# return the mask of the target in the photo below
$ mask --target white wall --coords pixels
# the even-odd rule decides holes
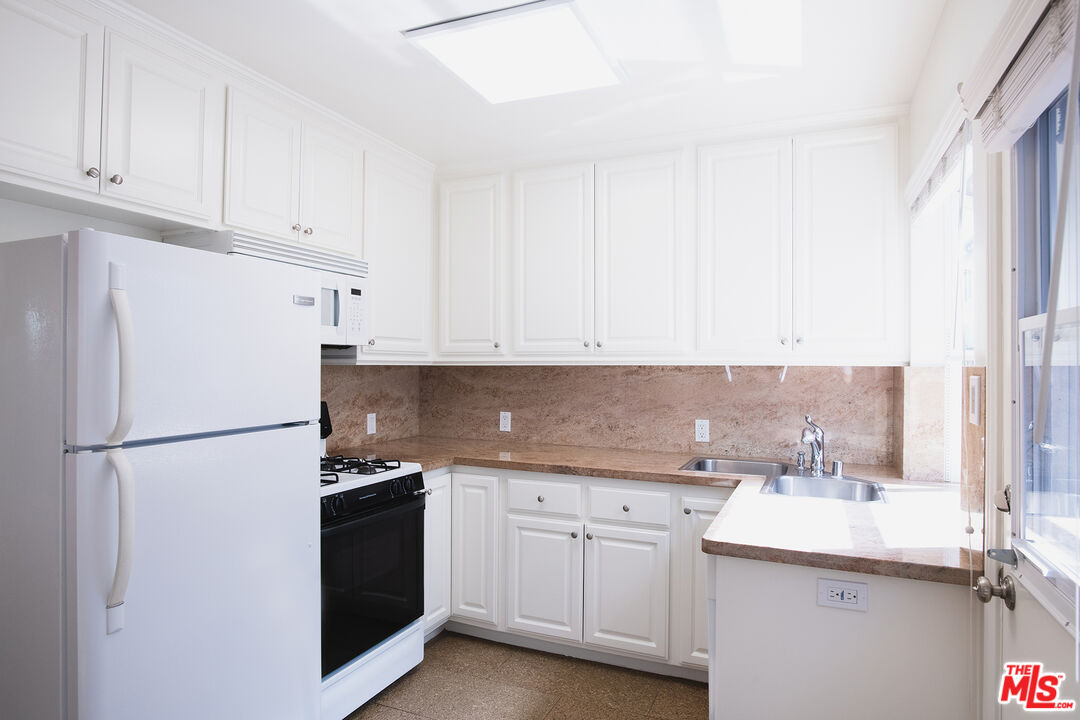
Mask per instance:
[[[1006,10],[1015,0],[947,0],[933,38],[910,103],[910,168],[917,169],[951,103],[957,99],[957,85],[970,75]]]
[[[710,717],[714,720],[744,720],[870,718],[877,720],[974,718],[976,665],[969,612],[981,623],[982,605],[971,601],[971,591],[964,586],[844,572],[716,556],[716,623],[710,651]],[[818,577],[868,583],[868,612],[862,612],[817,606],[816,594]]]
[[[55,235],[68,231],[88,227],[98,230],[159,241],[161,237],[160,232],[147,228],[10,200],[0,198],[0,242]]]

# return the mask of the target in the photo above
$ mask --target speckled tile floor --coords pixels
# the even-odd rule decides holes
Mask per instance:
[[[704,720],[708,717],[706,685],[482,640],[445,632],[426,646],[423,662],[345,720],[610,720]]]

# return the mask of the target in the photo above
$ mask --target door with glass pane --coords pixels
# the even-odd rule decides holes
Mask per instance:
[[[1008,702],[997,706],[1003,719],[1031,716],[1014,691],[1021,678],[1003,678],[1007,663],[1042,662],[1041,674],[1065,673],[1057,698],[1080,702],[1080,688],[1076,676],[1077,581],[1080,577],[1080,287],[1079,283],[1076,164],[1064,202],[1059,198],[1065,151],[1066,101],[1063,94],[1045,112],[1015,146],[1011,176],[1015,197],[1014,284],[1013,401],[1012,426],[1011,499],[1011,543],[1019,558],[1016,569],[988,560],[986,576],[997,583],[999,569],[1016,578],[1016,601],[1014,611],[997,602],[989,608],[1001,630],[996,666],[986,668],[984,695],[991,711],[1004,694]],[[1054,249],[1059,215],[1064,221],[1061,250]]]

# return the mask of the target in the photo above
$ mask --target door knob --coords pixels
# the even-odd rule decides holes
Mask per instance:
[[[805,339],[801,337],[797,337],[795,342],[797,343],[795,344],[803,344],[804,340]]]
[[[584,347],[588,347],[590,346],[590,342],[587,340],[585,340],[583,344],[584,344]]]
[[[786,337],[782,337],[778,340],[782,346],[786,346],[788,343],[788,338]]]
[[[545,499],[544,496],[541,495],[537,497],[537,500],[539,503],[543,503]]]
[[[100,172],[97,167],[92,167],[86,171],[86,175],[91,178],[97,178],[100,176]]]
[[[625,512],[629,512],[630,509],[629,506],[624,504],[621,509]]]
[[[596,346],[597,348],[601,348],[602,346],[602,341],[598,341],[600,340],[596,341]]]
[[[310,235],[314,232],[312,227],[308,227],[303,230],[304,234]]]
[[[684,514],[688,515],[692,514],[692,509],[686,506],[683,510]]]
[[[994,586],[986,576],[979,576],[973,589],[978,599],[984,603],[989,603],[993,597],[1001,597],[1009,610],[1015,610],[1016,596],[1015,582],[1011,575],[1006,575],[1003,571],[999,571],[999,584]]]
[[[500,348],[500,344],[497,340],[493,343],[493,347],[496,349]]]
[[[376,342],[375,338],[371,338],[368,342],[369,346],[373,346],[377,343]]]
[[[123,184],[124,180],[122,176],[118,174],[115,174],[109,179],[112,184],[119,185]]]
[[[576,531],[572,531],[571,533],[571,537],[574,539],[576,539],[578,537],[578,533]]]
[[[302,227],[299,223],[292,225],[291,228],[293,231],[298,232],[302,229]]]
[[[591,533],[587,533],[586,535],[586,539],[588,540],[592,540],[593,538],[593,534]]]

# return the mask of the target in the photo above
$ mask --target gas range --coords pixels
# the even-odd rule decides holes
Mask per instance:
[[[323,456],[320,460],[320,493],[323,497],[349,489],[421,472],[420,464],[371,457],[367,458],[336,456]]]

